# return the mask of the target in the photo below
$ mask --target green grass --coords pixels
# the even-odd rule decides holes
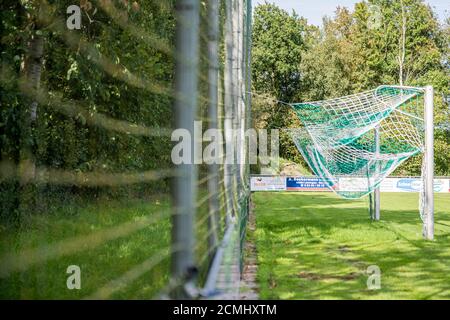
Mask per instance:
[[[112,292],[109,298],[150,299],[167,283],[169,264],[170,224],[169,213],[163,217],[155,216],[162,212],[169,212],[169,197],[162,197],[142,200],[99,201],[95,203],[58,205],[44,214],[32,215],[26,223],[19,229],[2,225],[0,229],[0,268],[4,268],[4,264],[8,257],[19,255],[27,250],[32,253],[39,249],[44,254],[49,253],[54,244],[63,243],[57,254],[40,263],[26,264],[23,271],[13,271],[5,277],[0,278],[0,299],[76,299],[88,297],[101,288],[139,265],[146,266],[145,262],[152,257],[158,257],[162,259],[150,269],[140,273],[136,279],[129,281],[119,290]],[[126,229],[130,224],[135,225],[147,217],[154,216],[156,222],[134,231],[95,243],[97,237]],[[66,284],[67,277],[66,270],[69,265],[78,265],[81,269],[81,290],[68,290]],[[27,253],[23,262],[28,263],[33,256]],[[73,239],[79,239],[75,246],[69,244]]]
[[[382,204],[381,221],[372,223],[369,219],[366,200],[351,201],[342,199],[331,193],[253,193],[253,201],[255,205],[256,223],[255,239],[258,253],[258,271],[257,276],[260,288],[260,298],[267,299],[450,299],[450,194],[436,194],[435,203],[435,241],[431,242],[422,240],[422,226],[418,211],[418,194],[407,194],[383,193],[381,198]],[[371,265],[377,265],[381,270],[381,290],[367,290],[367,268]]]

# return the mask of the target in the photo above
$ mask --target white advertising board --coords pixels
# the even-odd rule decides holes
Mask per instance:
[[[291,177],[269,176],[253,176],[251,179],[251,191],[331,191],[326,184],[316,177]],[[381,192],[420,192],[422,189],[422,182],[420,178],[385,178],[380,185]],[[342,177],[332,186],[336,189],[340,191],[358,192],[367,190],[367,179],[363,178],[356,178]],[[437,193],[450,193],[450,179],[434,179],[434,191]]]
[[[338,179],[338,190],[340,191],[353,192],[363,192],[367,190],[368,188],[368,180],[363,178],[355,178],[343,177]]]
[[[380,188],[382,192],[420,192],[422,189],[422,183],[421,179],[417,178],[388,178],[383,181]],[[450,192],[450,179],[434,179],[434,192],[439,193],[446,193]]]
[[[286,189],[286,177],[272,176],[259,176],[257,177],[251,177],[251,191],[285,191]]]

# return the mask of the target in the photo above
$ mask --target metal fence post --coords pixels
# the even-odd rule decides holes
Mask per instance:
[[[239,45],[241,49],[239,53],[240,60],[239,67],[239,110],[240,150],[239,175],[241,187],[241,195],[245,188],[245,174],[246,152],[245,134],[246,128],[246,112],[245,89],[246,83],[245,79],[246,65],[246,49],[245,45],[244,38],[246,32],[245,25],[244,14],[246,10],[245,4],[245,0],[239,0],[239,20],[240,24],[239,33]]]
[[[239,173],[240,153],[240,148],[241,142],[239,138],[240,112],[240,85],[239,87],[240,59],[239,53],[240,47],[239,43],[240,35],[239,37],[240,17],[240,0],[233,0],[233,13],[232,15],[233,23],[233,80],[232,84],[234,105],[233,103],[233,137],[235,145],[235,160],[233,164],[233,179],[234,183],[236,204],[238,205],[237,197],[240,195],[241,185]]]
[[[226,0],[225,42],[225,59],[224,82],[224,89],[225,93],[224,102],[224,126],[226,155],[224,169],[224,183],[226,199],[226,206],[227,212],[226,217],[227,225],[230,223],[231,219],[235,214],[234,210],[233,191],[233,164],[235,161],[235,143],[233,133],[233,111],[234,107],[233,88],[233,60],[234,56],[233,29],[233,19],[232,0]]]
[[[218,81],[219,67],[218,52],[219,48],[218,44],[219,30],[219,0],[210,0],[208,3],[208,18],[209,22],[208,45],[208,50],[209,68],[208,72],[209,90],[209,104],[208,108],[209,128],[218,130]],[[218,232],[220,220],[219,213],[219,165],[216,161],[208,166],[208,172],[209,176],[208,183],[208,191],[210,195],[209,204],[208,231],[208,241],[210,257],[214,256],[215,249],[218,245]],[[216,159],[221,160],[217,158],[221,155],[216,154]]]
[[[252,94],[251,96],[252,86],[252,70],[251,66],[252,62],[251,56],[252,44],[252,4],[251,0],[247,0],[246,25],[246,93],[247,97],[246,102],[246,110],[247,108],[246,114],[247,118],[246,119],[246,128],[249,129],[252,127],[251,114]],[[248,161],[247,166],[247,180],[248,186],[250,186],[250,161]]]
[[[191,137],[191,162],[178,165],[175,169],[176,173],[173,183],[172,193],[174,210],[172,220],[172,258],[171,273],[175,281],[182,281],[182,284],[195,284],[195,276],[194,251],[195,241],[194,224],[197,176],[197,169],[194,163],[194,122],[197,110],[198,81],[197,77],[198,65],[199,27],[199,0],[177,0],[175,10],[177,23],[176,28],[176,48],[175,57],[176,61],[175,78],[175,99],[173,109],[175,121],[175,128],[182,128],[187,130]],[[177,286],[173,293],[175,298],[190,298],[189,293],[185,290],[186,286]]]

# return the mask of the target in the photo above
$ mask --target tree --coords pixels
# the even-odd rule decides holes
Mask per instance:
[[[253,81],[255,88],[259,91],[273,94],[278,99],[289,101],[297,95],[301,87],[301,76],[299,67],[302,59],[302,54],[306,49],[304,37],[306,29],[305,21],[296,15],[294,11],[292,15],[272,4],[267,3],[256,7],[254,15],[253,36]]]
[[[1,32],[2,42],[12,45],[3,46],[1,51],[2,63],[0,104],[0,143],[1,165],[8,164],[15,170],[23,159],[29,159],[34,169],[44,168],[66,172],[94,172],[98,173],[137,172],[170,166],[170,137],[152,137],[133,134],[103,126],[99,118],[127,123],[131,129],[140,126],[162,128],[171,128],[171,95],[163,90],[172,87],[173,69],[172,47],[174,34],[173,0],[162,3],[143,1],[79,1],[82,12],[81,30],[68,30],[66,24],[66,8],[74,3],[68,0],[54,1],[29,0],[25,1],[5,0],[2,4],[1,16],[2,26]],[[118,196],[124,193],[151,192],[150,184],[120,189],[40,184],[37,191],[38,200],[30,212],[45,210],[47,204],[58,198],[64,199],[81,196],[88,198],[102,194]],[[14,200],[21,191],[14,174],[10,174],[11,179],[0,181],[0,196],[1,215],[11,217],[21,211],[19,201]],[[34,174],[29,174],[29,183],[33,181]]]
[[[272,5],[265,4],[257,7],[255,18],[254,63],[254,89],[268,93],[279,99],[293,98],[297,101],[311,101],[332,98],[372,89],[383,84],[394,84],[414,86],[433,85],[436,93],[435,106],[435,119],[437,126],[441,123],[448,121],[447,107],[441,96],[448,96],[450,86],[449,67],[448,20],[446,26],[441,26],[431,8],[421,0],[404,0],[400,1],[380,0],[370,0],[356,3],[353,10],[343,7],[338,7],[333,18],[324,17],[323,27],[319,30],[313,28],[295,14],[291,16]],[[450,156],[445,150],[450,142],[449,135],[441,130],[436,130],[436,174],[449,174],[448,167]],[[268,127],[288,127],[294,122],[284,107],[276,106],[270,113]],[[416,157],[403,165],[397,172],[403,174],[420,174],[421,166],[421,157]],[[289,92],[283,89],[287,87],[282,80],[288,81],[293,80]],[[288,150],[289,141],[283,141],[280,150]],[[280,70],[288,72],[293,78],[286,77]],[[289,41],[287,46],[285,39],[296,39],[300,42]],[[297,50],[292,51],[292,47],[295,42]],[[292,151],[284,154],[291,155]]]
[[[271,104],[264,100],[254,103],[255,114],[260,115],[256,122],[263,122],[266,129],[284,129],[295,123],[295,116],[288,106],[278,103],[272,103],[276,100],[287,101],[287,102],[299,100],[303,85],[300,67],[303,54],[307,51],[309,30],[306,20],[298,16],[294,11],[292,15],[272,4],[266,3],[255,8],[254,17],[252,46],[252,81],[255,92],[268,94],[272,99]],[[280,155],[286,157],[291,157],[298,154],[289,136],[285,131],[280,131]],[[257,96],[254,100],[258,100]]]

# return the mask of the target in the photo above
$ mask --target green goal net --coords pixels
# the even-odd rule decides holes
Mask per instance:
[[[291,134],[296,145],[314,173],[321,178],[331,189],[344,198],[360,198],[369,194],[380,185],[383,179],[393,172],[402,162],[424,150],[423,95],[423,89],[391,86],[381,86],[374,90],[329,100],[291,104],[302,123],[303,127],[292,130]]]

